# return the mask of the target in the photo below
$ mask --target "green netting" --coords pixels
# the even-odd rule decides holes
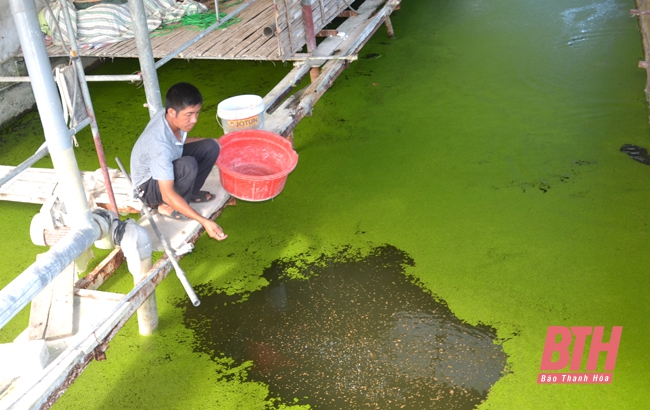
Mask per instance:
[[[205,13],[188,15],[183,16],[179,23],[164,25],[152,32],[151,36],[160,36],[165,35],[180,27],[185,27],[192,30],[204,30],[212,25],[216,23],[216,14],[213,10]],[[229,20],[218,27],[219,30],[233,25],[241,21],[241,18],[236,17]],[[222,12],[218,14],[220,19],[224,18],[227,14]]]

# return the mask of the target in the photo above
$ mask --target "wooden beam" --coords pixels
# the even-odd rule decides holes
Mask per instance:
[[[312,67],[310,70],[310,77],[311,83],[312,83],[316,82],[321,72],[319,67]]]
[[[32,300],[28,332],[27,336],[29,340],[36,340],[41,339],[50,340],[54,340],[67,337],[73,334],[74,302],[75,263],[72,263],[58,275]]]
[[[297,124],[306,116],[310,115],[315,104],[336,79],[348,64],[347,60],[337,59],[328,61],[321,69],[321,73],[317,80],[307,87],[301,95],[297,97],[292,96],[285,101],[270,115],[265,119],[265,126],[267,130],[285,136],[290,135]],[[382,24],[398,4],[399,0],[391,0],[387,2],[367,0],[359,9],[364,11],[357,17],[351,18],[342,24],[347,24],[345,32],[349,33],[346,41],[340,41],[340,38],[329,38],[323,41],[314,56],[331,55],[335,49],[338,56],[349,56],[357,53]],[[333,41],[321,50],[324,44],[329,40]],[[380,10],[375,9],[383,4]]]
[[[320,31],[316,34],[316,37],[333,37],[338,35],[338,30],[334,30],[330,29],[326,30],[325,29]]]
[[[385,20],[385,24],[389,38],[395,38],[395,34],[394,31],[390,18],[390,16],[387,16]]]
[[[281,100],[292,91],[292,89],[309,73],[311,66],[304,64],[298,67],[294,67],[264,98],[264,101],[267,113],[269,114],[273,112]]]
[[[80,279],[75,285],[76,288],[94,290],[99,288],[119,267],[124,261],[124,256],[121,248],[116,247],[100,264],[83,278]]]
[[[120,293],[108,292],[95,290],[81,289],[75,289],[74,294],[79,297],[98,300],[113,301],[118,302],[122,300],[125,295]]]
[[[350,10],[344,10],[340,12],[337,17],[347,18],[351,17],[355,17],[358,16],[358,13],[354,11]]]

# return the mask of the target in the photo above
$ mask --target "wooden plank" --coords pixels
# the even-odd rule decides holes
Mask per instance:
[[[231,42],[237,42],[240,36],[250,30],[243,21],[234,26],[228,27],[222,30],[218,33],[213,32],[198,42],[190,49],[185,52],[186,57],[190,58],[192,57],[208,55],[215,55],[219,54],[221,48],[225,45]],[[254,3],[250,8],[260,4]],[[211,52],[210,50],[215,50]]]
[[[32,301],[29,324],[28,340],[35,340],[40,339],[53,340],[69,336],[73,334],[73,320],[74,316],[73,305],[73,291],[75,275],[74,262],[67,267],[48,284]]]
[[[52,291],[48,288],[54,282],[51,282],[48,286],[41,291],[31,302],[30,315],[28,330],[28,340],[37,340],[44,339],[52,300]]]
[[[250,35],[250,32],[263,29],[258,25],[265,24],[258,21],[261,15],[268,11],[268,22],[272,21],[272,5],[269,1],[258,0],[246,9],[238,16],[242,21],[232,26],[211,33],[192,47],[192,51],[188,50],[185,55],[189,58],[194,56],[213,55],[224,54],[222,48],[226,47],[230,48],[232,43],[236,43],[241,37]]]
[[[325,0],[317,0],[318,4],[318,10],[319,8],[321,18],[324,20],[326,15],[324,5]],[[326,22],[325,24],[327,24]]]
[[[223,57],[232,54],[232,50],[237,47],[241,42],[254,35],[262,34],[263,28],[267,26],[273,22],[273,8],[259,1],[259,5],[249,17],[249,19],[246,23],[231,30],[228,37],[224,37],[221,42],[209,45],[209,48],[197,48],[192,55],[200,54],[201,56],[208,55]],[[238,41],[232,41],[234,37]]]
[[[286,29],[288,36],[289,43],[288,44],[288,50],[285,46],[283,56],[291,55],[293,53],[294,43],[294,37],[292,33],[291,18],[289,9],[289,5],[286,2],[290,0],[284,0],[284,13],[286,20]]]
[[[250,58],[258,56],[263,56],[268,54],[263,50],[267,44],[273,44],[275,43],[272,39],[262,35],[257,40],[252,43],[245,49],[237,53],[237,56],[250,57]]]
[[[104,56],[128,54],[131,54],[133,49],[136,48],[134,39],[130,39],[128,40],[122,41],[111,45],[101,49],[99,52]]]
[[[253,33],[248,37],[242,40],[238,45],[230,50],[227,55],[231,56],[235,56],[243,52],[249,48],[252,44],[259,40],[265,42],[269,39],[261,32]]]
[[[324,65],[321,75],[311,84],[305,90],[299,97],[290,97],[265,119],[265,129],[286,136],[290,135],[295,127],[304,116],[309,115],[315,104],[335,80],[345,67],[348,62],[341,60],[331,60]],[[357,52],[383,23],[385,19],[399,4],[399,0],[388,0],[380,10],[375,10],[382,4],[382,0],[367,0],[360,8],[359,16],[349,19],[340,26],[349,23],[342,31],[350,33],[346,41],[336,43],[341,56],[348,56]],[[334,38],[329,38],[324,40],[314,54],[325,53],[332,54],[329,47],[320,48],[325,42]]]
[[[124,298],[125,294],[110,292],[93,290],[83,289],[76,289],[74,293],[77,296],[90,299],[107,301],[120,302]]]
[[[18,178],[10,185],[8,184],[2,187],[0,194],[19,194],[28,195],[36,193],[42,196],[43,195],[49,196],[53,194],[57,185],[57,181],[38,181]]]
[[[277,53],[277,39],[274,37],[265,37],[257,42],[251,45],[249,49],[242,53],[240,53],[239,57],[249,57],[262,56],[266,58],[272,53]]]
[[[320,43],[318,48],[313,54],[316,56],[328,56],[333,54],[337,49],[341,49],[345,47],[344,42],[348,42],[355,38],[355,35],[360,35],[362,30],[359,30],[360,27],[365,27],[363,23],[367,21],[371,16],[381,5],[385,3],[385,0],[367,0],[360,6],[358,10],[360,14],[349,18],[336,29],[347,34],[347,39],[339,37],[331,37],[324,40]]]
[[[56,287],[52,289],[53,294],[52,299],[45,337],[46,340],[54,340],[69,336],[73,334],[74,320],[74,283],[76,279],[75,265],[73,262],[56,277]]]
[[[162,58],[199,34],[199,32],[183,27],[175,29],[171,34],[165,36],[155,37],[152,42],[152,50],[155,57]],[[191,51],[191,48],[179,54],[179,58]],[[196,44],[200,44],[200,41],[206,41],[205,37]]]
[[[302,79],[310,71],[310,66],[306,64],[301,65],[303,66],[295,67],[263,98],[267,112],[272,113],[274,109],[278,104],[278,102],[292,90],[295,85],[299,83]]]
[[[7,184],[0,188],[0,200],[28,203],[42,204],[53,195],[57,185],[57,177],[54,169],[42,168],[29,168]],[[119,172],[111,180],[119,212],[140,213],[140,203],[133,199],[131,186]],[[104,207],[109,203],[108,195],[103,187],[103,179],[97,180],[98,176],[96,172],[81,172],[82,180],[86,192],[93,192],[94,200],[97,205]],[[0,166],[0,175],[5,175],[15,168],[10,166]]]
[[[316,37],[333,37],[338,35],[338,30],[328,30],[324,29],[316,33]]]

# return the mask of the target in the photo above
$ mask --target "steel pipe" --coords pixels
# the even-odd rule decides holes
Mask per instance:
[[[128,75],[86,75],[84,79],[88,82],[112,82],[123,81],[136,82],[142,80],[142,76],[139,74],[132,74]],[[31,82],[30,77],[26,76],[12,76],[8,77],[0,77],[0,82]]]
[[[149,113],[151,118],[158,112],[163,109],[162,99],[151,45],[150,36],[147,25],[147,19],[144,6],[142,0],[128,0],[129,7],[131,13],[136,45],[138,52],[139,60]]]
[[[0,179],[0,187],[1,187],[35,163],[46,155],[48,154],[47,144],[43,143],[35,153],[30,157],[22,163],[17,166],[10,172],[1,178]]]
[[[71,50],[71,58],[74,65],[74,86],[81,88],[83,98],[90,121],[91,130],[95,147],[102,172],[107,195],[108,195],[111,209],[116,215],[119,214],[106,162],[103,148],[89,91],[85,78],[84,68],[80,58],[78,56],[79,53],[76,38],[73,34],[71,19],[67,5],[67,0],[59,0],[67,29]],[[74,116],[73,112],[70,117]]]
[[[0,78],[0,82],[10,82],[8,83],[15,82],[29,82],[31,81],[29,76],[11,76],[7,77],[5,76],[1,76]]]
[[[65,181],[65,185],[60,183],[61,197],[66,206],[67,213],[70,217],[71,227],[79,229],[92,224],[92,217],[69,135],[69,130],[64,120],[62,107],[57,88],[51,70],[50,62],[43,41],[34,0],[10,0],[11,13],[14,19],[27,68],[51,158],[59,181]]]
[[[176,256],[171,246],[158,227],[147,205],[138,196],[138,200],[141,204],[144,212],[150,222],[150,224],[161,243],[168,257],[174,268],[176,275],[184,288],[193,305],[199,307],[200,301],[188,280],[183,270],[178,263]],[[119,158],[115,158],[118,165],[128,182],[130,186],[132,183],[130,176],[123,165]]]
[[[74,135],[80,131],[88,125],[91,124],[92,121],[90,117],[87,117],[87,118],[81,121],[69,130],[69,135],[70,137]],[[118,213],[116,209],[112,211],[116,212],[114,213]]]

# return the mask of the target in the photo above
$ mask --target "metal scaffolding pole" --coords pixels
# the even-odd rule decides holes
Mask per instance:
[[[91,120],[90,125],[97,154],[104,180],[104,182],[109,199],[111,210],[117,215],[119,214],[107,166],[102,143],[87,83],[85,80],[85,74],[82,62],[78,54],[78,48],[75,36],[70,33],[73,33],[70,15],[67,7],[66,0],[59,0],[63,12],[66,25],[71,48],[70,52],[70,56],[74,65],[75,79],[75,87],[80,85],[87,113]],[[74,118],[74,112],[70,115]]]
[[[48,154],[47,144],[43,143],[35,153],[30,157],[22,163],[17,166],[10,172],[1,178],[0,179],[0,187],[1,187],[35,163]]]
[[[62,199],[65,204],[71,227],[81,229],[93,223],[91,213],[72,145],[68,128],[64,120],[62,107],[57,88],[51,70],[51,66],[42,37],[34,0],[10,0],[11,13],[13,17],[17,28],[17,32],[30,78],[48,149],[59,181],[65,182],[59,185],[62,193]]]
[[[128,74],[126,75],[85,75],[86,82],[116,82],[121,81],[135,82],[143,80],[139,74]],[[15,82],[30,82],[30,78],[27,76],[0,76],[0,82],[6,82],[10,83]]]
[[[131,13],[136,45],[138,52],[139,59],[150,117],[153,117],[155,114],[163,109],[161,94],[151,45],[150,37],[147,25],[145,9],[142,0],[128,0],[129,6]]]

